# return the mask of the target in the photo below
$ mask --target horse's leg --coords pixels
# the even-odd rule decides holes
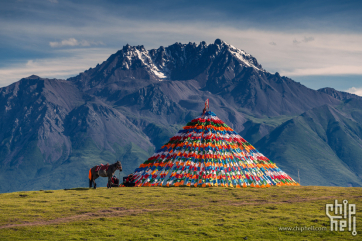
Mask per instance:
[[[95,179],[98,178],[97,174],[95,174],[92,178],[94,189],[96,189],[96,186]]]
[[[111,188],[111,176],[108,175],[108,187]]]
[[[107,187],[110,188],[111,188],[112,181],[111,183],[112,174],[111,169],[113,167],[109,167],[107,171],[106,170],[106,174],[108,178],[108,182]]]
[[[92,183],[93,183],[92,179],[89,179],[89,188],[92,188]]]

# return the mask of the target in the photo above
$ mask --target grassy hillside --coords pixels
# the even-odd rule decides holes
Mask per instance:
[[[340,112],[341,108],[347,107],[344,105],[338,109],[326,105],[311,110],[282,124],[256,143],[255,146],[258,150],[274,162],[284,171],[296,180],[298,176],[298,168],[300,171],[300,177],[302,185],[351,186],[362,186],[362,181],[361,177],[362,165],[361,159],[362,151],[362,127],[358,118],[362,116],[361,111],[352,111],[349,106],[350,116],[354,115],[354,119],[348,118],[346,116],[348,112]]]
[[[266,189],[247,188],[243,189],[221,188],[161,188],[115,188],[111,189],[101,188],[95,190],[82,188],[67,190],[21,192],[0,194],[0,235],[2,240],[100,240],[143,240],[148,239],[167,240],[242,240],[246,237],[251,240],[359,240],[362,234],[362,188],[332,187],[310,187],[274,187]],[[353,237],[350,232],[333,232],[329,231],[330,222],[325,213],[325,204],[333,203],[336,198],[340,202],[345,199],[357,206],[357,236]],[[280,231],[279,227],[297,227],[304,227],[327,228],[323,231]]]

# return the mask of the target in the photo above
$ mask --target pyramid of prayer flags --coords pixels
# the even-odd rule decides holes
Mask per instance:
[[[257,150],[237,133],[216,116],[212,111],[206,111],[206,105],[203,114],[190,122],[146,161],[137,168],[133,174],[134,176],[135,186],[165,186],[224,187],[233,187],[237,188],[246,187],[257,187],[262,188],[269,187],[273,185],[279,186],[288,185],[300,185]]]

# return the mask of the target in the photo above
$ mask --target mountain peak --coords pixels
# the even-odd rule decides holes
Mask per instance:
[[[157,49],[146,50],[143,45],[133,46],[127,44],[120,50],[116,53],[112,55],[104,62],[91,71],[86,71],[85,75],[91,75],[98,78],[92,85],[97,85],[100,79],[106,82],[119,82],[124,80],[128,82],[141,77],[152,81],[175,80],[181,80],[198,79],[205,84],[205,76],[214,76],[216,73],[213,68],[220,67],[222,72],[217,71],[217,76],[223,76],[228,79],[234,79],[239,72],[246,68],[251,68],[257,71],[265,72],[255,58],[249,54],[227,43],[220,39],[216,39],[213,43],[207,44],[204,40],[198,44],[191,42],[184,44],[177,42],[166,47],[161,46]]]
[[[25,78],[26,79],[40,79],[42,78],[36,75],[32,75]]]
[[[316,90],[318,91],[318,92],[327,94],[335,98],[340,100],[355,99],[362,99],[362,97],[357,95],[346,92],[340,91],[335,90],[334,88],[327,87]]]
[[[227,44],[227,43],[220,39],[216,39],[214,42],[215,45],[220,45]]]
[[[207,43],[205,41],[201,41],[203,42],[200,42],[200,46],[207,46]]]
[[[124,46],[123,46],[122,50],[124,51],[128,51],[131,47],[128,43]]]

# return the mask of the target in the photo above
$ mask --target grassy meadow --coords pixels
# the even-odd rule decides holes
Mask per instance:
[[[253,188],[198,188],[180,187],[176,188],[154,187],[120,188],[100,188],[96,189],[80,188],[65,190],[17,192],[0,194],[0,240],[150,240],[309,240],[361,240],[362,234],[362,188],[342,187],[316,187],[312,186],[288,187],[273,187],[265,189]],[[325,204],[334,202],[336,198],[340,204],[345,198],[357,207],[357,236],[353,236],[348,230],[343,232],[330,232],[330,220],[325,213]],[[327,228],[322,231],[279,231],[280,227],[297,227]]]

